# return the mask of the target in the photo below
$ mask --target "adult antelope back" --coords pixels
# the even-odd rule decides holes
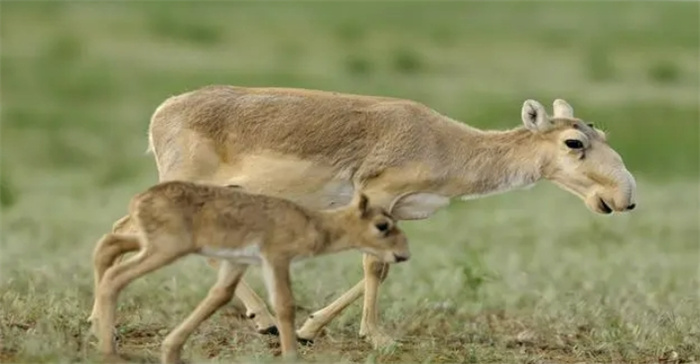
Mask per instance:
[[[250,88],[226,86],[210,86],[169,98],[159,106],[152,117],[149,132],[149,145],[155,156],[160,181],[179,179],[240,186],[249,191],[287,198],[311,208],[324,209],[349,203],[355,190],[362,190],[373,202],[400,220],[424,219],[448,204],[451,198],[474,198],[528,186],[545,179],[580,197],[590,210],[600,213],[629,211],[635,207],[635,180],[616,151],[608,144],[605,134],[589,123],[574,116],[573,108],[564,100],[555,99],[551,117],[539,102],[526,99],[521,110],[522,125],[508,130],[481,130],[453,120],[424,105],[410,100],[288,88]],[[310,316],[297,333],[301,339],[312,340],[324,325],[365,292],[360,334],[377,346],[390,342],[391,338],[382,332],[377,323],[377,295],[379,284],[388,274],[388,266],[367,255],[363,256],[364,280],[334,302]],[[260,332],[275,333],[274,320],[261,300],[243,281],[235,295],[243,301]],[[115,230],[128,229],[128,220],[122,219],[115,226]]]

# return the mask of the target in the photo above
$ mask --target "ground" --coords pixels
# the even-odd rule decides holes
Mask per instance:
[[[531,97],[550,107],[554,98],[563,97],[574,106],[576,114],[601,126],[638,180],[638,207],[633,213],[608,216],[594,215],[577,198],[545,182],[531,189],[452,205],[428,220],[402,223],[411,240],[412,261],[393,267],[380,292],[381,323],[400,344],[378,351],[357,337],[361,308],[359,300],[330,325],[314,345],[300,352],[310,362],[535,363],[613,362],[617,363],[690,362],[700,360],[699,143],[698,3],[686,2],[381,2],[172,3],[2,2],[0,14],[2,108],[0,198],[0,361],[42,363],[95,361],[94,341],[87,333],[92,294],[91,251],[96,241],[126,210],[129,198],[157,180],[152,156],[145,154],[147,121],[158,103],[171,95],[212,83],[258,86],[290,86],[410,98],[424,103],[456,119],[481,128],[506,128],[519,126],[522,101]],[[159,342],[205,295],[216,274],[201,258],[191,257],[134,283],[121,296],[119,314],[120,350],[138,361],[157,362]],[[202,325],[185,347],[184,357],[196,363],[261,362],[274,358],[277,339],[258,335],[235,301]],[[360,253],[348,252],[298,263],[293,269],[299,323],[312,311],[328,303],[361,278]],[[265,297],[259,268],[246,275],[258,292]]]

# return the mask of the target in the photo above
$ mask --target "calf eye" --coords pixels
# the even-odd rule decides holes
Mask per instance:
[[[389,228],[389,224],[386,222],[383,222],[376,224],[376,228],[381,232],[386,232]]]
[[[572,139],[568,139],[564,142],[567,147],[573,149],[579,149],[583,148],[583,144],[580,140]]]

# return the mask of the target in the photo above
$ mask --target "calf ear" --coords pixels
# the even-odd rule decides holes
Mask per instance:
[[[573,118],[574,116],[574,111],[572,106],[562,99],[556,99],[553,103],[553,113],[554,117],[558,117]]]
[[[548,129],[551,125],[550,119],[541,103],[531,99],[524,101],[521,112],[522,121],[526,128],[534,132],[542,132]]]
[[[364,193],[360,193],[356,196],[355,201],[355,205],[359,211],[360,215],[360,216],[364,218],[368,214],[369,204],[368,198]]]

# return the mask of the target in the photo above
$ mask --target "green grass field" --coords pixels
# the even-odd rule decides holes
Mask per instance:
[[[23,363],[89,362],[97,359],[86,321],[92,303],[91,251],[96,241],[125,211],[130,197],[156,182],[155,163],[145,152],[147,123],[153,110],[165,97],[209,84],[302,87],[409,98],[423,102],[452,117],[481,128],[507,128],[519,126],[521,101],[533,97],[549,107],[556,96],[569,100],[579,116],[601,125],[638,180],[638,208],[628,215],[594,216],[577,198],[545,182],[534,188],[469,202],[456,202],[429,220],[404,223],[415,259],[395,267],[381,290],[382,323],[401,345],[378,351],[358,338],[361,306],[359,301],[346,310],[312,347],[302,349],[303,359],[314,362],[529,363],[607,363],[692,362],[700,360],[699,212],[700,208],[699,4],[695,2],[351,2],[101,2],[1,2],[0,7],[1,134],[0,361]],[[203,298],[216,274],[201,258],[191,257],[134,283],[121,295],[119,315],[120,351],[146,362],[157,361],[160,341]],[[272,360],[276,339],[257,335],[236,301],[204,323],[185,347],[184,357],[193,362],[251,362]],[[311,311],[322,307],[361,278],[360,254],[350,252],[300,263],[293,270],[299,322]],[[248,272],[249,281],[263,294],[259,269]]]

